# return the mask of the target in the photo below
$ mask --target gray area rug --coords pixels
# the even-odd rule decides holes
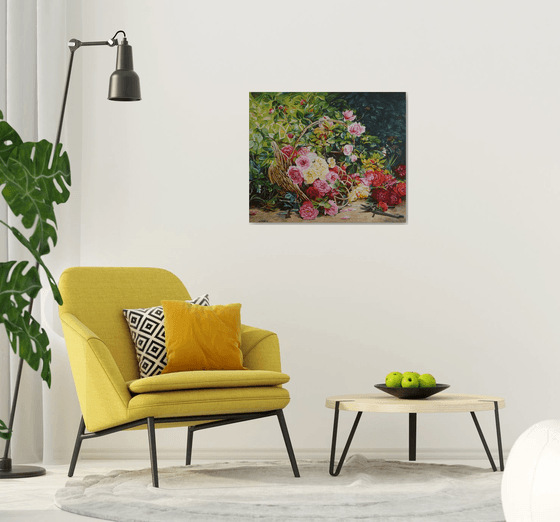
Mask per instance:
[[[327,461],[303,460],[298,462],[301,478],[294,478],[288,462],[240,462],[165,468],[159,470],[160,489],[151,487],[151,470],[127,471],[113,471],[106,475],[91,475],[81,479],[71,479],[55,494],[55,503],[59,508],[77,514],[122,522],[228,521],[333,521],[348,520],[398,522],[505,522],[500,500],[501,473],[469,466],[376,460],[369,460],[359,454],[348,459],[338,477],[329,476]]]

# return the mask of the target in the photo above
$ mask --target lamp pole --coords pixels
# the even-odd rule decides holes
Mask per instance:
[[[56,139],[53,149],[53,157],[56,152],[60,141],[74,57],[75,52],[81,47],[94,46],[102,46],[117,47],[117,54],[116,69],[110,77],[108,99],[112,101],[141,101],[139,79],[133,68],[132,48],[129,44],[124,31],[118,30],[112,39],[101,41],[82,42],[76,39],[72,39],[68,42],[70,57]],[[3,456],[0,460],[0,478],[21,478],[38,476],[46,474],[44,467],[20,465],[12,466],[11,460],[8,456],[11,442],[11,438],[6,441]],[[12,433],[20,385],[24,359],[20,358],[9,419],[8,432]],[[31,299],[28,310],[31,315],[34,300]],[[117,42],[119,33],[123,35],[121,43]],[[39,269],[38,261],[35,268]]]

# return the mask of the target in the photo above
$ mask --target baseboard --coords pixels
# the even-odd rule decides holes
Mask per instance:
[[[260,449],[218,448],[214,449],[194,448],[192,458],[193,464],[198,460],[217,460],[221,461],[234,460],[280,460],[288,457],[285,448]],[[417,448],[417,460],[481,460],[486,458],[483,448],[477,449],[427,449]],[[80,454],[80,459],[109,460],[140,460],[148,458],[148,449],[89,449],[82,447]],[[408,460],[408,450],[395,449],[351,448],[349,455],[356,454],[361,454],[369,458],[376,458],[392,460]],[[330,458],[330,449],[324,449],[306,448],[302,449],[294,448],[297,459],[319,459],[326,460]],[[158,458],[162,460],[184,460],[186,452],[166,448],[158,449]],[[337,460],[342,452],[340,447],[337,452]],[[504,448],[504,458],[510,452]],[[499,457],[495,451],[493,456],[495,460]]]

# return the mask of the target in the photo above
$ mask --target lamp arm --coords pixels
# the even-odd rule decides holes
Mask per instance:
[[[55,144],[53,150],[53,156],[59,144],[62,130],[62,129],[68,92],[73,62],[74,54],[77,49],[83,46],[97,46],[106,45],[111,47],[118,45],[117,34],[122,33],[125,40],[126,38],[126,33],[120,29],[110,40],[100,41],[82,42],[76,39],[71,39],[68,43],[70,53],[70,57],[66,81],[58,129]]]
[[[66,104],[68,93],[71,74],[74,56],[74,50],[71,49],[71,51],[68,69],[64,92],[62,105],[59,123],[55,144],[53,148],[53,159],[59,144],[61,135],[64,117]]]

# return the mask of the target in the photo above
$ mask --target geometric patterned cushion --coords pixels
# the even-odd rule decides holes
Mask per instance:
[[[129,327],[132,339],[134,343],[140,371],[140,377],[142,378],[159,375],[165,367],[167,363],[165,340],[164,319],[163,306],[156,306],[156,307],[137,309],[124,309],[123,312]],[[209,306],[209,297],[207,293],[197,298],[186,302],[203,306]]]

